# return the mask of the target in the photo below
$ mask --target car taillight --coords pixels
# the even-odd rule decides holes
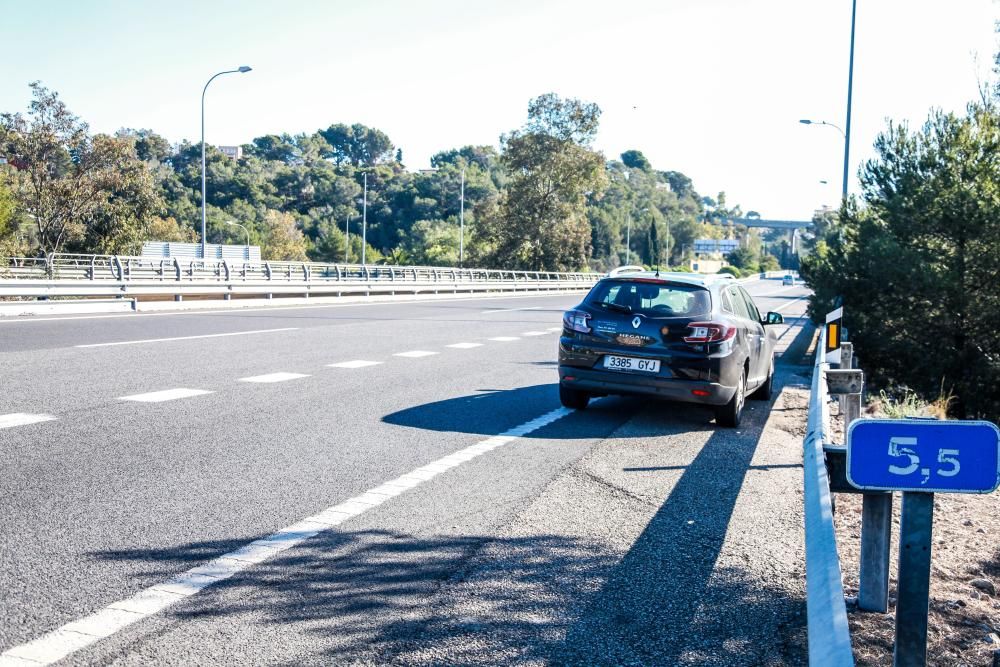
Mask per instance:
[[[582,333],[590,333],[591,329],[588,323],[591,316],[587,313],[581,311],[571,310],[564,313],[563,320],[564,327],[569,330]]]
[[[717,322],[693,322],[688,325],[689,334],[682,339],[686,342],[698,344],[703,343],[713,343],[725,341],[734,337],[736,332],[736,328]]]

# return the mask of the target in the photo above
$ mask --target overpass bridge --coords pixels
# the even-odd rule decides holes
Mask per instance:
[[[757,227],[788,230],[803,229],[809,229],[813,227],[813,223],[809,221],[781,220],[774,220],[759,218],[743,218],[732,218],[725,221],[735,224],[743,225],[749,227]]]

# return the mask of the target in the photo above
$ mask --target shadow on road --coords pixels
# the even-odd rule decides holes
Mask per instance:
[[[187,623],[177,635],[217,637],[224,622],[226,642],[202,641],[197,658],[206,662],[246,661],[296,663],[320,660],[335,664],[437,664],[460,665],[542,662],[561,665],[800,664],[804,651],[804,603],[798,592],[761,577],[761,569],[719,563],[739,494],[767,420],[766,403],[751,411],[740,429],[715,430],[710,414],[667,403],[659,410],[647,402],[607,399],[596,404],[595,414],[645,405],[643,428],[623,437],[654,438],[701,430],[711,433],[681,474],[625,556],[603,539],[554,534],[547,521],[524,536],[411,534],[394,530],[335,531],[324,533],[189,599],[166,614]],[[540,385],[510,392],[491,392],[407,410],[385,418],[389,422],[441,431],[469,428],[455,413],[485,414],[515,397],[517,402],[549,401],[555,385]],[[225,542],[197,542],[166,549],[119,551],[94,554],[103,559],[164,562],[164,577],[177,571],[175,565],[207,559],[232,546]],[[602,502],[580,497],[564,510],[586,522],[601,522]],[[672,474],[671,468],[650,463],[635,472]],[[663,437],[651,446],[669,448],[672,441]]]
[[[550,383],[506,390],[482,388],[475,394],[423,404],[384,416],[382,421],[394,425],[433,431],[495,435],[540,414],[544,411],[558,408],[558,383]],[[650,399],[636,398],[608,397],[594,402],[585,410],[523,437],[534,439],[554,439],[604,437],[616,426],[631,417],[637,410],[650,403]],[[711,413],[705,409],[705,415],[711,418]]]

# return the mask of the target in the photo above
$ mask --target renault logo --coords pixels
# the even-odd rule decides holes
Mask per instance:
[[[632,323],[633,328],[639,328],[641,322],[640,318],[637,316],[633,318]]]

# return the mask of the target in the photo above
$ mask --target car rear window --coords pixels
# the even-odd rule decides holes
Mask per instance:
[[[709,290],[692,285],[677,283],[618,280],[604,280],[596,285],[585,301],[588,305],[631,313],[640,313],[650,317],[698,317],[711,313],[711,300]]]

